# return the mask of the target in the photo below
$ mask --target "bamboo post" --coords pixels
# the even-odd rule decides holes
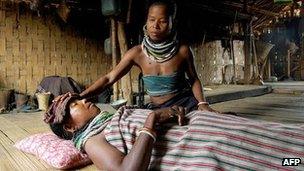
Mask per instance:
[[[271,75],[271,62],[270,57],[267,61],[267,69],[266,76],[268,80],[270,79]]]
[[[244,70],[244,82],[245,84],[249,84],[250,83],[251,73],[251,63],[252,59],[251,46],[251,38],[250,25],[249,23],[245,23],[243,24],[244,36],[244,49],[245,59],[244,63],[245,67]]]
[[[232,80],[233,84],[237,84],[236,79],[237,74],[236,73],[236,65],[235,61],[234,46],[233,38],[235,26],[236,19],[238,14],[237,10],[235,13],[234,21],[231,29],[231,26],[230,29],[230,55],[233,61],[233,78]]]
[[[127,16],[126,23],[129,24],[130,23],[131,13],[132,2],[134,1],[130,0],[128,2],[128,7]]]
[[[304,80],[304,60],[301,60],[300,63],[300,74],[301,80]]]
[[[259,73],[263,80],[265,79],[265,75],[266,77],[267,78],[268,78],[267,74],[265,74],[266,65],[268,65],[268,60],[269,62],[268,57],[266,57],[264,61],[263,59],[261,70],[260,69]]]
[[[287,74],[286,74],[288,79],[291,78],[291,68],[290,55],[291,55],[290,50],[287,50]]]
[[[121,83],[122,93],[124,98],[127,99],[129,104],[133,104],[133,92],[132,87],[131,76],[130,72],[123,77]],[[123,22],[118,22],[118,39],[120,50],[121,56],[123,57],[126,52],[127,52],[128,48],[125,31],[124,24]]]
[[[233,61],[233,80],[232,78],[233,84],[237,84],[236,79],[237,74],[236,73],[236,66],[235,59],[234,48],[233,39],[230,39],[230,47],[231,45],[230,50],[230,54]]]
[[[255,79],[259,76],[258,61],[256,49],[255,41],[256,40],[252,39],[252,44],[253,52],[253,56],[254,58],[253,59],[254,63],[253,61],[254,67],[254,79]]]
[[[116,22],[114,18],[111,18],[111,39],[112,55],[112,68],[114,68],[117,64],[117,46],[116,48],[117,41],[116,43],[117,39],[117,30],[116,26],[117,28]],[[115,84],[114,82],[113,89],[113,101],[118,100],[119,89],[118,85],[120,85],[116,82]]]
[[[252,83],[256,85],[263,85],[263,82],[260,75],[259,76],[258,60],[257,55],[255,41],[253,37],[252,42],[252,44],[253,58],[254,59],[253,64],[254,71],[253,76]]]

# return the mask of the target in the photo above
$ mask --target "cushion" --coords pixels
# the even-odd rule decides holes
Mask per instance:
[[[86,165],[92,162],[87,155],[81,152],[75,148],[71,140],[65,140],[61,139],[52,133],[42,133],[38,134],[32,135],[19,141],[15,143],[15,147],[24,152],[32,154],[41,159],[51,166],[58,169],[67,169]]]

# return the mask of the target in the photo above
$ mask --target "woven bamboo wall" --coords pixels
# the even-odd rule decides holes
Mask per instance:
[[[232,82],[233,70],[233,63],[228,51],[224,51],[224,49],[221,44],[221,41],[214,41],[203,44],[199,44],[192,46],[193,52],[194,52],[195,64],[198,75],[202,83],[205,85],[221,84],[224,83],[228,84]],[[244,72],[243,70],[244,62],[243,41],[234,41],[234,51],[236,63],[237,79],[240,80],[244,78]]]
[[[0,87],[15,89],[17,91],[32,94],[43,77],[52,75],[67,76],[71,77],[81,84],[86,85],[97,79],[101,75],[106,73],[111,67],[111,57],[104,55],[102,42],[87,39],[72,28],[68,27],[59,27],[57,23],[51,18],[39,17],[31,11],[21,13],[18,18],[18,11],[16,5],[9,5],[2,1],[0,4]]]

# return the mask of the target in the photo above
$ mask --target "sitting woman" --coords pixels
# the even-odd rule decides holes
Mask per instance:
[[[65,96],[65,98],[52,104],[45,116],[45,121],[50,124],[52,130],[59,136],[66,139],[73,139],[74,143],[77,148],[86,152],[98,169],[111,170],[224,170],[304,170],[304,166],[301,164],[297,166],[282,166],[285,158],[304,158],[304,127],[301,125],[288,125],[259,121],[228,115],[221,115],[206,111],[192,111],[186,115],[187,124],[181,126],[184,121],[184,109],[176,107],[153,111],[145,109],[136,109],[129,107],[121,107],[114,115],[106,112],[102,112],[93,104],[85,100],[81,100],[76,96]],[[178,124],[168,121],[178,119]]]

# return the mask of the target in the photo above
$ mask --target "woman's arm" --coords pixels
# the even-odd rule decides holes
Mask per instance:
[[[208,102],[206,102],[206,100],[204,96],[203,87],[197,75],[197,71],[196,73],[194,62],[193,55],[189,47],[184,45],[185,46],[181,46],[182,50],[182,52],[184,55],[185,53],[187,66],[186,71],[187,75],[190,80],[192,91],[194,95],[198,102],[198,109],[201,110],[206,110],[211,112],[215,112],[220,113],[210,107]]]
[[[134,64],[134,62],[133,58],[138,55],[136,54],[138,53],[136,49],[134,48],[135,49],[130,49],[124,56],[118,64],[118,65],[113,68],[109,73],[101,77],[80,94],[81,97],[83,98],[87,98],[101,93],[105,88],[109,87],[115,83],[118,80],[128,73]]]
[[[197,73],[195,69],[193,55],[189,47],[185,45],[184,45],[182,46],[181,47],[181,51],[185,57],[186,65],[186,71],[187,75],[190,80],[192,90],[194,95],[198,102],[204,102],[205,100],[203,92],[202,85],[197,75]]]
[[[86,143],[84,147],[85,151],[96,166],[100,169],[110,170],[117,171],[136,171],[147,170],[148,166],[149,166],[151,154],[153,146],[153,139],[149,134],[141,133],[138,137],[130,152],[126,155],[125,155],[113,146],[107,142],[104,135],[100,134],[89,139]],[[173,109],[168,109],[168,112],[163,112],[155,111],[149,114],[144,125],[144,127],[149,129],[153,129],[155,123],[160,123],[165,122],[169,119],[174,115],[178,116],[179,122],[181,125],[184,113],[184,108],[179,108],[173,107]]]
[[[114,67],[110,72],[96,80],[95,82],[82,92],[78,95],[82,98],[89,98],[93,96],[95,96],[101,93],[105,88],[109,87],[115,83],[118,80],[128,73],[134,64],[134,58],[139,55],[138,54],[138,49],[134,48],[132,48],[126,53],[117,66]],[[62,101],[67,97],[77,93],[72,93],[68,92],[68,93],[61,95],[57,96],[53,101]]]

